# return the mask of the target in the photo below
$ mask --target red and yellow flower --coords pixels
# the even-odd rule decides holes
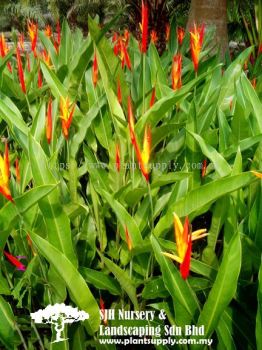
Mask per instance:
[[[116,169],[119,173],[120,171],[121,162],[120,157],[120,147],[118,143],[116,144],[115,153],[115,157]]]
[[[52,29],[50,25],[46,25],[44,32],[46,37],[51,38],[52,36]]]
[[[140,47],[142,53],[146,53],[147,49],[148,33],[148,7],[146,3],[142,0],[142,6],[141,17],[141,21],[140,25],[141,31],[142,41]]]
[[[199,61],[200,53],[202,48],[204,36],[205,28],[204,24],[201,24],[203,25],[197,27],[195,23],[193,29],[190,30],[190,42],[191,54],[194,66],[195,72],[199,71],[198,70]]]
[[[150,102],[150,108],[154,105],[155,101],[156,91],[155,85],[152,90],[152,92]]]
[[[62,97],[61,96],[60,103],[60,113],[61,113],[60,117],[62,121],[62,129],[65,139],[68,140],[69,134],[70,125],[71,125],[73,117],[75,106],[75,104],[70,104],[70,100],[69,97],[64,98]]]
[[[128,248],[129,251],[133,250],[132,249],[132,243],[128,230],[127,226],[125,226],[125,231],[126,241]]]
[[[152,30],[150,34],[151,38],[151,42],[154,44],[156,44],[158,40],[157,32],[154,30]]]
[[[181,88],[182,84],[182,56],[179,52],[179,54],[174,55],[173,59],[172,70],[171,74],[172,86],[173,90],[177,90],[177,89]]]
[[[149,181],[149,177],[150,171],[149,166],[149,162],[151,150],[151,129],[149,125],[147,124],[145,128],[143,142],[143,146],[142,153],[138,143],[134,128],[134,118],[132,110],[132,105],[130,95],[128,98],[128,121],[131,143],[133,144],[140,169],[147,182]]]
[[[8,54],[9,50],[6,43],[5,38],[3,32],[0,38],[0,54],[3,59],[7,54]],[[8,62],[7,65],[8,69],[10,72],[11,74],[12,70],[12,67],[10,62]]]
[[[46,136],[48,144],[52,143],[51,142],[52,136],[52,100],[50,97],[47,108],[46,121]]]
[[[10,171],[9,154],[7,142],[6,141],[5,148],[5,152],[3,158],[0,154],[0,193],[8,200],[12,202],[14,202],[12,197],[9,185]]]
[[[175,238],[177,249],[177,255],[172,254],[163,252],[164,255],[174,260],[180,264],[180,272],[183,279],[185,279],[188,277],[190,269],[190,265],[192,246],[192,241],[203,238],[208,235],[205,229],[200,229],[191,233],[191,229],[188,217],[186,217],[185,221],[183,226],[179,217],[174,212],[174,230]]]
[[[185,35],[185,29],[181,27],[177,27],[177,39],[180,46],[182,45]]]
[[[37,40],[38,34],[38,24],[31,21],[28,21],[28,25],[27,23],[28,29],[28,33],[30,38],[31,44],[31,49],[33,52],[35,57],[37,56],[36,49]]]
[[[17,47],[16,51],[17,63],[18,75],[21,87],[23,92],[26,93],[26,87],[24,78],[24,74],[20,52],[19,48]]]
[[[92,79],[94,86],[95,87],[96,87],[98,79],[98,65],[96,52],[95,50],[93,63],[92,70]]]

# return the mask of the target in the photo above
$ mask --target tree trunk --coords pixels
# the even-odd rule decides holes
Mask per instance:
[[[228,44],[227,21],[227,7],[226,0],[191,0],[191,2],[188,21],[187,25],[187,29],[190,29],[194,23],[199,24],[203,23],[207,26],[215,26],[215,39],[217,44],[221,51],[221,56],[224,57],[225,53],[228,49]]]

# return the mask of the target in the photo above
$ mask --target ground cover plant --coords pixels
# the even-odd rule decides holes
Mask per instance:
[[[85,38],[79,29],[71,31],[66,21],[41,31],[35,22],[28,22],[28,32],[31,43],[30,52],[25,51],[23,34],[18,35],[14,48],[8,48],[3,35],[0,41],[0,128],[1,132],[0,157],[0,239],[1,257],[0,288],[0,340],[2,348],[47,349],[121,349],[117,344],[100,345],[98,331],[100,323],[112,325],[131,324],[127,321],[100,319],[99,310],[111,309],[140,310],[165,310],[166,320],[131,321],[138,326],[171,324],[175,326],[196,325],[205,327],[205,338],[213,338],[212,349],[258,349],[262,347],[261,326],[262,299],[261,264],[262,147],[261,54],[256,47],[248,48],[232,61],[223,62],[212,46],[212,33],[203,25],[195,26],[188,32],[172,23],[166,27],[166,48],[160,57],[156,48],[157,32],[148,33],[147,8],[143,3],[141,22],[141,38],[138,42],[127,30],[107,35],[117,17],[103,28],[95,19],[89,18],[89,34]],[[48,324],[34,324],[29,315],[51,304],[64,302],[88,313],[89,319],[64,327],[62,338],[66,341],[50,344],[56,337],[56,330]],[[205,345],[177,345],[177,348],[205,349]],[[155,349],[169,349],[168,345],[154,345]]]

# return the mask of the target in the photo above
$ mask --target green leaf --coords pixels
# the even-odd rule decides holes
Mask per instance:
[[[132,243],[132,246],[135,247],[141,244],[143,240],[139,229],[135,221],[122,205],[117,201],[114,197],[104,190],[100,190],[103,196],[114,211],[123,228],[127,227]]]
[[[134,305],[134,309],[138,310],[138,305],[135,287],[127,272],[123,270],[117,265],[109,259],[105,257],[100,254],[100,257],[107,267],[113,274],[118,281],[123,290],[125,291]]]
[[[115,295],[120,295],[121,293],[121,289],[119,285],[114,279],[102,272],[98,271],[88,268],[81,268],[80,271],[83,276],[88,283],[92,284],[95,288],[99,289],[106,290],[112,294]]]
[[[235,191],[246,186],[255,181],[255,176],[250,172],[246,172],[241,174],[215,180],[210,183],[204,185],[194,189],[188,193],[182,198],[178,200],[173,203],[169,203],[169,208],[166,214],[159,221],[154,231],[155,235],[158,236],[170,228],[172,224],[172,218],[173,212],[176,212],[179,217],[184,217],[209,206],[216,200],[224,195]]]
[[[10,304],[6,302],[4,298],[0,295],[0,339],[2,343],[5,347],[5,349],[14,349],[15,339],[17,342],[17,335],[15,329],[15,318],[12,311]]]
[[[70,222],[61,205],[60,193],[57,187],[49,196],[39,201],[39,206],[44,218],[47,230],[48,241],[65,254],[70,261],[74,264],[78,264],[73,247],[70,226]],[[29,142],[29,154],[33,178],[36,185],[42,185],[52,183],[56,183],[57,181],[49,168],[48,160],[40,144],[30,135]]]
[[[258,301],[257,313],[256,320],[256,337],[257,349],[260,349],[262,346],[262,264],[261,262],[258,279],[258,291],[257,295]]]
[[[64,280],[72,298],[78,307],[83,310],[89,314],[89,319],[84,322],[85,325],[89,333],[92,334],[97,331],[100,323],[99,310],[98,305],[95,299],[84,280],[84,279],[69,259],[61,252],[47,241],[34,233],[31,232],[30,236],[33,242],[36,246],[40,252],[48,261],[52,266],[60,277]]]
[[[188,131],[195,139],[198,143],[204,155],[209,158],[212,162],[215,169],[221,177],[228,176],[231,172],[231,168],[224,158],[222,157],[220,153],[216,151],[216,149],[206,143],[202,137],[192,132]]]
[[[204,326],[205,332],[205,337],[210,338],[213,332],[217,326],[221,316],[225,309],[231,301],[236,291],[238,278],[240,272],[241,262],[241,247],[240,236],[237,232],[233,237],[223,257],[216,279],[205,303],[202,311],[199,317],[197,324],[199,326]],[[201,348],[196,346],[196,349]]]
[[[18,197],[14,198],[16,204],[10,203],[12,202],[7,202],[0,210],[0,247],[3,248],[10,233],[11,229],[17,222],[21,215],[27,212],[30,208],[38,203],[42,199],[49,194],[55,189],[56,185],[43,185],[34,188],[26,192],[22,195]]]

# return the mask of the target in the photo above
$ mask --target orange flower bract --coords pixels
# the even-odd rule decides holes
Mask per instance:
[[[202,25],[198,27],[194,24],[193,30],[192,28],[190,31],[190,42],[191,54],[194,66],[195,73],[196,71],[197,73],[198,69],[200,53],[202,48],[204,36],[205,27],[202,23]]]
[[[62,121],[62,129],[65,139],[68,140],[69,135],[69,131],[72,121],[75,107],[75,103],[74,105],[70,105],[70,102],[69,97],[64,98],[62,97],[61,96],[60,103],[60,113],[61,113],[60,117]]]
[[[3,158],[0,154],[0,193],[8,200],[14,203],[10,190],[9,184],[10,170],[9,155],[8,146],[6,142],[5,147],[5,153]]]

